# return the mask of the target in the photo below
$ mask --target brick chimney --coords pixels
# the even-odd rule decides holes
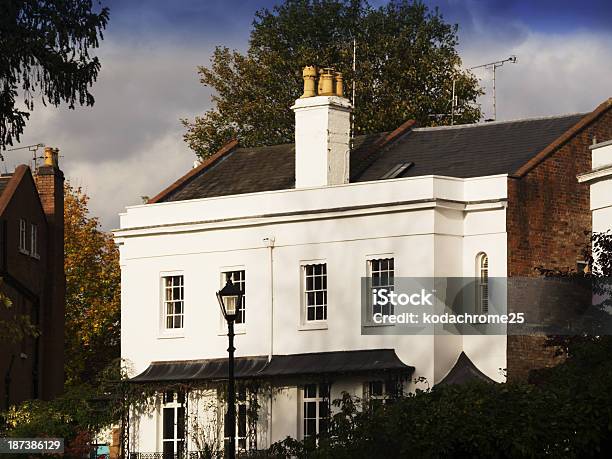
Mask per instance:
[[[352,107],[349,100],[343,97],[342,75],[330,68],[319,69],[308,65],[303,71],[304,85],[304,95],[291,107],[295,114],[295,145],[296,157],[295,166],[296,188],[337,185],[348,183],[349,177],[350,133]]]
[[[47,273],[41,307],[42,311],[44,328],[41,335],[42,345],[42,373],[47,381],[41,381],[42,399],[51,399],[63,391],[64,375],[64,345],[65,299],[64,251],[64,176],[58,165],[59,150],[47,146],[44,151],[44,163],[36,171],[35,179],[38,192],[47,221],[47,247],[43,248],[47,255]]]

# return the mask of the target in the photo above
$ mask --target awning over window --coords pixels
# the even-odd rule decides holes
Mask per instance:
[[[339,351],[329,352],[281,355],[274,355],[269,363],[267,356],[239,357],[235,358],[235,375],[237,379],[252,379],[257,378],[264,379],[278,377],[368,373],[397,373],[407,376],[411,375],[415,368],[403,363],[397,356],[393,349],[375,349],[373,350]],[[203,360],[161,362],[154,362],[142,373],[130,380],[139,383],[151,382],[210,381],[218,381],[227,380],[228,370],[228,359],[207,359]]]
[[[204,360],[174,361],[154,362],[141,374],[131,379],[134,382],[168,382],[193,381],[197,380],[204,381],[227,380],[228,376],[228,359],[202,359]],[[267,356],[256,356],[252,357],[239,357],[235,358],[234,372],[237,379],[247,379],[256,376],[266,365],[268,361]]]
[[[286,376],[309,375],[363,373],[400,371],[408,375],[413,372],[414,368],[403,363],[397,356],[393,349],[376,349],[372,350],[343,351],[282,355],[275,355],[271,361],[261,372],[261,376]]]

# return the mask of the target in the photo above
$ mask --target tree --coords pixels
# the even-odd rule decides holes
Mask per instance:
[[[395,0],[375,10],[362,0],[287,0],[272,10],[264,9],[256,13],[246,55],[222,46],[216,47],[209,67],[198,67],[201,83],[212,88],[214,107],[193,121],[181,120],[187,129],[184,139],[200,158],[213,153],[231,138],[238,138],[243,146],[255,146],[293,141],[294,125],[293,115],[289,108],[302,93],[302,68],[306,65],[332,66],[343,73],[348,96],[354,80],[356,88],[354,119],[356,135],[392,130],[408,119],[416,119],[421,125],[448,124],[454,79],[459,103],[455,123],[473,122],[480,118],[480,109],[473,104],[481,91],[474,76],[460,69],[461,62],[456,50],[458,26],[445,23],[437,8],[432,11],[419,1]],[[357,45],[357,73],[352,72],[353,38]]]
[[[77,104],[91,106],[95,101],[88,89],[96,79],[100,68],[99,58],[89,56],[89,50],[98,46],[108,19],[108,9],[104,8],[94,13],[92,0],[70,0],[58,1],[36,0],[3,0],[0,5],[0,150],[20,139],[30,112],[34,109],[34,97],[40,97],[43,104],[49,103],[56,106],[65,101],[71,109]],[[19,108],[18,97],[23,97],[23,107]]]
[[[100,231],[97,217],[90,217],[87,206],[89,197],[79,188],[73,188],[68,182],[65,187],[65,242],[66,309],[66,372],[68,384],[91,381],[114,360],[120,357],[120,278],[119,255],[111,234]]]

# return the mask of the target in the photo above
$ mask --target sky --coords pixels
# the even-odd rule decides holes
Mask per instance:
[[[118,215],[127,206],[142,203],[142,196],[153,196],[190,169],[196,157],[182,139],[184,131],[180,118],[192,119],[211,107],[211,91],[198,82],[197,65],[207,65],[214,46],[221,45],[240,50],[246,49],[254,13],[261,8],[271,8],[277,1],[247,0],[184,0],[169,2],[165,0],[102,0],[103,4],[110,7],[110,20],[100,48],[94,52],[101,59],[102,69],[92,91],[96,101],[94,107],[78,107],[74,109],[36,106],[20,142],[16,147],[40,143],[61,148],[60,166],[72,185],[82,187],[90,197],[90,212],[99,217],[103,230],[118,228]],[[502,120],[590,111],[612,94],[612,1],[522,0],[518,1],[440,0],[424,2],[433,8],[437,6],[447,22],[459,24],[459,53],[466,68],[516,56],[517,64],[507,63],[496,71],[497,119]],[[492,75],[489,69],[474,70],[486,93],[479,101],[487,119],[492,116]],[[24,149],[5,152],[2,173],[30,160],[32,153]],[[383,0],[371,0],[374,6],[383,4]]]

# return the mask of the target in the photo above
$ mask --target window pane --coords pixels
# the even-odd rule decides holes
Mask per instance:
[[[175,422],[174,415],[175,411],[174,408],[163,408],[163,439],[174,439],[174,426]]]
[[[307,314],[307,320],[315,320],[315,308],[313,307],[308,307]]]
[[[315,435],[316,433],[316,419],[305,419],[304,422],[304,436],[308,436]]]
[[[314,292],[311,292],[307,293],[307,305],[312,305],[316,304],[315,301],[315,294]]]
[[[305,418],[316,418],[316,402],[305,402],[304,405],[304,414]]]
[[[173,458],[174,452],[174,442],[172,441],[165,441],[163,444],[163,449],[164,457],[167,458]]]
[[[326,401],[323,401],[319,402],[319,417],[322,418],[327,418],[328,416],[328,404]]]
[[[247,418],[246,405],[242,404],[241,403],[238,407],[238,436],[240,437],[244,437],[246,436],[247,424]]]
[[[185,427],[185,411],[184,407],[181,407],[177,409],[177,438],[181,439],[185,437],[184,433]]]
[[[305,398],[315,398],[316,396],[316,385],[314,384],[309,384],[304,387]]]

